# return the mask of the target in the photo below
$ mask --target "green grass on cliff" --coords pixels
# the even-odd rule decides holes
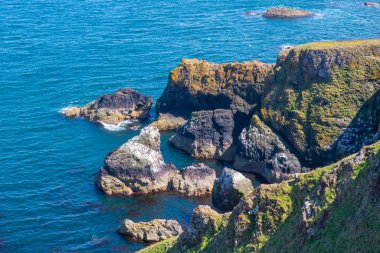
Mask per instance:
[[[336,48],[353,46],[370,45],[380,45],[380,39],[366,39],[362,40],[353,40],[337,41],[333,41],[313,42],[302,45],[296,47],[298,48],[307,49],[321,49]]]

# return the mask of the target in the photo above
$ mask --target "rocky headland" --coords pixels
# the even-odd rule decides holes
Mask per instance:
[[[148,119],[153,102],[151,97],[142,95],[142,94],[132,89],[126,88],[115,91],[115,93],[103,95],[82,108],[76,106],[65,109],[63,113],[67,117],[77,117],[81,116],[90,121],[117,125],[123,121],[135,119]]]

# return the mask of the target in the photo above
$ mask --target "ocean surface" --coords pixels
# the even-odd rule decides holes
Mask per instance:
[[[80,119],[66,119],[58,112],[63,108],[73,105],[84,105],[105,93],[110,93],[122,87],[134,88],[156,100],[165,88],[169,71],[178,65],[182,58],[198,58],[216,62],[259,60],[266,62],[275,62],[281,47],[313,41],[380,37],[380,8],[362,7],[363,1],[289,0],[284,1],[274,0],[263,1],[247,0],[221,1],[201,0],[79,1],[36,1],[0,0],[0,169],[0,252],[134,252],[145,245],[129,241],[117,234],[116,228],[123,219],[128,218],[137,221],[146,221],[156,218],[174,218],[185,226],[189,221],[192,210],[198,204],[210,203],[210,199],[186,199],[174,194],[165,193],[127,198],[108,197],[96,190],[93,183],[95,174],[103,164],[104,157],[111,151],[137,134],[136,130],[115,131]],[[315,17],[295,20],[265,19],[260,16],[243,16],[244,11],[263,11],[270,7],[279,5],[306,9],[315,13]],[[180,168],[195,161],[167,145],[171,132],[162,135],[162,150],[166,161],[175,163]],[[221,164],[210,161],[209,165],[220,170]],[[152,109],[152,119],[156,115]]]

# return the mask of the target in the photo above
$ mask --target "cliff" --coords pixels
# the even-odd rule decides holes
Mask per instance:
[[[380,210],[380,141],[372,145],[362,148],[360,152],[343,159],[335,164],[306,173],[297,175],[291,180],[276,184],[258,186],[253,193],[243,198],[233,211],[224,215],[209,211],[205,208],[195,209],[190,226],[179,238],[171,238],[156,245],[150,246],[148,251],[141,252],[373,252],[380,244],[380,218],[378,214]],[[197,235],[197,240],[191,240],[191,235]]]

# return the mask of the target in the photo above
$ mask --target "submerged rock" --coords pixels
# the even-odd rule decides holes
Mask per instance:
[[[233,209],[240,201],[243,196],[250,194],[253,190],[252,182],[247,178],[240,173],[236,171],[231,169],[225,168],[221,176],[215,180],[212,195],[212,201],[215,206],[220,209],[225,211],[229,211]]]
[[[365,142],[361,140],[373,138],[379,127],[376,123],[378,117],[368,117],[365,115],[375,115],[370,110],[376,110],[376,106],[367,106],[366,102],[371,100],[377,93],[380,88],[380,39],[367,40],[327,42],[312,43],[295,47],[280,54],[279,58],[275,67],[274,80],[267,88],[263,100],[261,112],[264,121],[272,127],[294,147],[298,154],[311,166],[316,166],[336,160],[359,149]],[[352,148],[342,147],[343,144],[356,142],[360,143]],[[350,126],[355,126],[354,134],[344,134],[352,131]],[[338,140],[343,134],[345,142]],[[360,121],[367,122],[361,126]],[[374,129],[368,130],[367,125]]]
[[[286,179],[287,174],[292,174],[301,172],[301,165],[297,157],[290,152],[284,144],[280,137],[261,121],[257,115],[253,115],[249,128],[243,130],[240,136],[240,151],[234,163],[234,168],[241,171],[251,172],[259,174],[265,178],[269,182],[274,182]]]
[[[264,17],[273,18],[292,18],[307,17],[313,15],[312,13],[307,11],[289,8],[283,7],[276,7],[272,8],[269,8],[263,15]]]
[[[178,116],[178,117],[172,115],[168,113],[160,113],[158,119],[151,123],[151,125],[156,127],[160,130],[165,131],[171,130],[175,130],[187,122],[186,121],[183,117]]]
[[[191,59],[183,59],[179,66],[170,72],[168,83],[163,93],[156,103],[156,108],[158,113],[166,113],[187,118],[195,111],[222,109],[231,109],[234,114],[238,112],[248,116],[256,107],[260,102],[265,79],[272,70],[272,65],[263,63],[258,61],[253,61],[241,63],[236,63],[216,64],[201,60]]]
[[[234,139],[233,137],[235,129],[234,117],[231,110],[218,109],[214,111],[203,111],[193,112],[188,122],[179,128],[174,136],[171,138],[170,143],[179,149],[184,151],[197,158],[212,159],[211,158],[228,161],[233,161],[237,148],[234,144]]]
[[[176,177],[173,178],[171,185],[171,190],[184,194],[188,196],[199,196],[204,195],[211,194],[214,183],[216,176],[215,170],[212,169],[205,165],[201,163],[202,164],[198,164],[186,167],[179,172]]]
[[[149,222],[140,222],[136,223],[128,219],[127,219],[122,222],[118,228],[118,232],[134,240],[141,241],[149,243],[156,242],[166,239],[173,236],[177,236],[182,233],[182,228],[180,224],[175,220],[155,219]]]

